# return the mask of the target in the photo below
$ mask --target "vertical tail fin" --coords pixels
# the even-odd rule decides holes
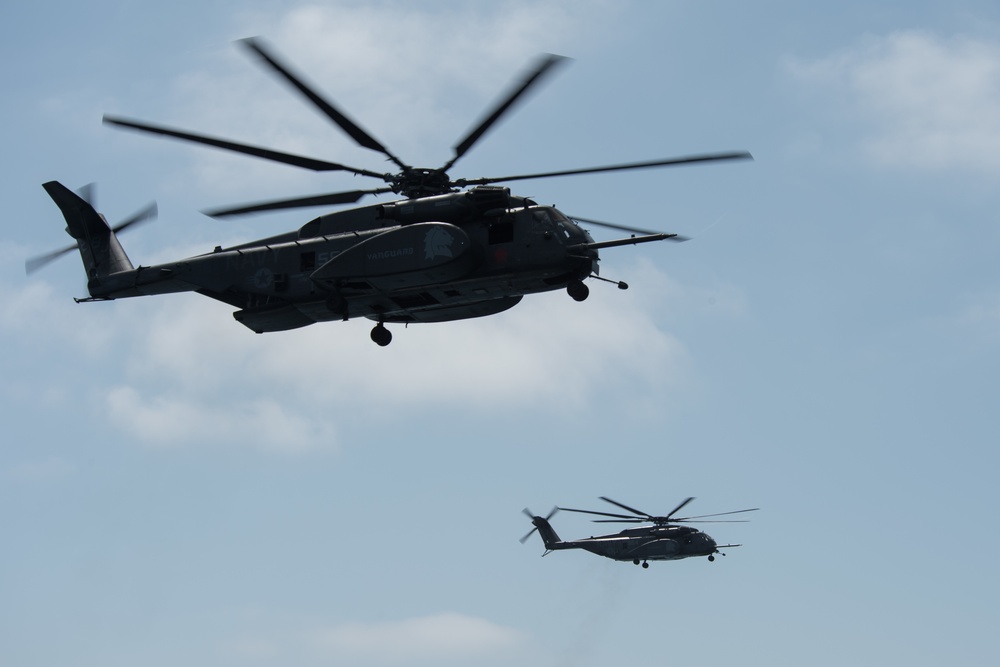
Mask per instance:
[[[115,233],[102,215],[98,213],[90,203],[57,181],[49,181],[42,186],[59,207],[67,222],[66,232],[76,240],[87,275],[90,280],[98,279],[111,274],[130,270],[134,268],[119,242]]]
[[[537,529],[547,550],[551,550],[557,548],[557,544],[561,541],[559,537],[547,519],[539,516],[533,518],[533,523]]]
[[[533,515],[526,507],[522,512],[530,518],[534,528],[525,535],[521,540],[522,544],[536,531],[538,531],[547,550],[551,550],[556,549],[561,541],[549,522],[549,520],[559,509],[554,507],[548,516],[544,517]]]

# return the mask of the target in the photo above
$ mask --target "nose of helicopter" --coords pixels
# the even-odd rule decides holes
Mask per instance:
[[[701,534],[698,546],[707,554],[712,554],[716,552],[717,548],[717,544],[713,538],[705,534]]]

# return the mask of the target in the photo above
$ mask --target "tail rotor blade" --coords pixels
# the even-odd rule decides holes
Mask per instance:
[[[523,545],[538,529],[537,525],[526,534],[519,540]],[[531,512],[528,508],[524,508],[522,511],[533,523],[539,518]],[[547,522],[561,509],[559,507],[554,507],[543,520]]]
[[[121,232],[135,225],[138,225],[156,219],[158,212],[157,206],[155,202],[151,203],[125,220],[114,227],[112,231],[116,233]]]
[[[25,263],[25,270],[27,275],[31,275],[37,271],[65,254],[77,249],[78,245],[74,244],[64,248],[28,259]]]
[[[533,527],[529,532],[522,537],[519,541],[523,544],[528,540],[533,533],[537,531],[537,527]],[[528,508],[524,508],[522,511],[529,519],[534,520],[535,516]]]
[[[112,232],[117,234],[131,227],[142,224],[157,217],[157,206],[153,201],[111,229]],[[78,244],[73,244],[48,253],[30,258],[25,263],[26,274],[30,275],[62,256],[78,248]],[[77,193],[92,209],[95,205],[95,183],[90,183],[79,189]]]

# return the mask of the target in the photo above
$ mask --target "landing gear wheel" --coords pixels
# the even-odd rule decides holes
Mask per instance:
[[[715,557],[714,555],[710,555],[709,554],[708,559],[710,562],[714,562],[715,561]]]
[[[649,566],[648,562],[643,562],[642,564],[642,568],[647,569],[648,569]]]
[[[639,565],[640,563],[641,562],[637,559],[633,560],[633,562],[634,565]]]
[[[589,295],[589,287],[581,281],[575,281],[567,284],[567,293],[576,301],[581,302],[587,299]]]
[[[383,323],[380,323],[372,329],[370,336],[373,342],[383,347],[389,345],[392,339],[392,333],[385,327]]]

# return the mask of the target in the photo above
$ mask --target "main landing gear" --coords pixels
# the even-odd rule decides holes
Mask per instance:
[[[567,292],[576,302],[581,302],[587,299],[590,291],[588,286],[581,281],[575,281],[567,284]]]
[[[643,561],[642,560],[641,565],[644,569],[648,569],[649,565],[647,561]],[[640,565],[640,559],[636,559],[632,561],[634,565]]]
[[[384,323],[380,322],[372,329],[370,336],[373,342],[382,347],[389,345],[392,339],[392,334],[384,325]]]

